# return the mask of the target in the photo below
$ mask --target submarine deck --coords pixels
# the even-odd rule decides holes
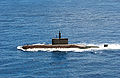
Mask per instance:
[[[100,48],[97,46],[89,46],[77,44],[66,44],[62,45],[64,44],[60,45],[61,44],[57,45],[47,44],[49,45],[26,45],[22,46],[23,49],[27,49],[38,48],[78,48],[82,49],[93,48]]]

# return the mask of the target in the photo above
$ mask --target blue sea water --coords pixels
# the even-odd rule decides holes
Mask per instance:
[[[105,44],[103,43],[118,45],[120,44],[120,0],[0,0],[0,78],[120,78],[120,46],[113,46],[114,49],[89,51],[77,52],[72,51],[66,52],[49,52],[45,51],[31,52],[26,52],[19,50],[17,50],[17,46],[21,46],[21,45],[42,43],[49,44],[51,43],[51,39],[55,37],[59,30],[62,32],[62,37],[66,37],[69,38],[69,43],[72,44],[84,43],[87,44]],[[116,50],[115,47],[119,47]]]

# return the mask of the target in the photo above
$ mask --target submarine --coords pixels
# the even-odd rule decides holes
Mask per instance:
[[[61,33],[59,30],[59,38],[52,38],[52,44],[39,44],[33,45],[35,44],[31,45],[25,45],[21,47],[21,48],[25,50],[30,49],[38,49],[43,48],[41,49],[52,48],[57,48],[61,49],[64,48],[68,49],[73,48],[84,49],[95,48],[99,48],[99,46],[91,46],[80,44],[68,44],[68,38],[61,38]],[[106,45],[105,43],[104,47],[108,47],[107,43]]]

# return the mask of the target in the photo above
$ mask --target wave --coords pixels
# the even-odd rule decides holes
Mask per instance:
[[[22,46],[18,46],[17,49],[25,51],[33,51],[31,52],[44,51],[50,52],[57,51],[62,51],[65,52],[63,51],[67,52],[69,51],[78,52],[91,51],[102,50],[116,50],[114,49],[118,50],[117,49],[119,50],[120,48],[120,44],[108,44],[108,47],[104,47],[104,44],[85,44],[88,46],[97,46],[100,48],[92,48],[86,49],[72,48],[39,48],[27,49],[23,49]],[[32,44],[34,45],[38,45],[39,44]],[[41,44],[39,45],[44,45],[45,44]]]

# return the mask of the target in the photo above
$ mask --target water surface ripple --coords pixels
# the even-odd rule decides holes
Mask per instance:
[[[8,0],[0,0],[0,56],[0,78],[120,78],[120,52],[119,48],[114,50],[99,50],[93,51],[75,52],[71,51],[67,52],[49,52],[45,51],[31,52],[26,52],[17,50],[17,46],[28,44],[32,44],[41,43],[50,44],[53,37],[55,37],[59,30],[62,32],[62,37],[69,37],[69,43],[73,43],[98,44],[102,44],[106,43],[111,44],[120,44],[120,9],[119,11],[120,5],[120,0],[63,0]]]

